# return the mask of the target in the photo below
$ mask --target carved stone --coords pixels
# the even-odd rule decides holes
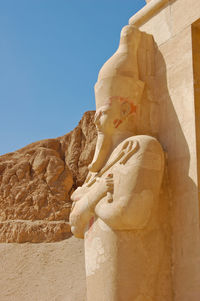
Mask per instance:
[[[87,300],[132,301],[155,301],[157,290],[157,279],[163,264],[165,246],[163,233],[161,229],[159,218],[159,197],[162,181],[165,161],[163,149],[157,139],[147,134],[155,132],[156,127],[151,115],[152,107],[154,105],[153,96],[148,86],[152,82],[153,70],[152,57],[154,45],[153,38],[130,25],[122,29],[119,47],[115,54],[105,63],[99,73],[98,80],[95,86],[96,110],[95,121],[98,133],[96,149],[93,160],[89,167],[90,172],[83,186],[79,188],[72,194],[73,206],[70,217],[71,229],[75,236],[85,240],[85,254],[87,285]],[[153,118],[157,118],[155,113]]]

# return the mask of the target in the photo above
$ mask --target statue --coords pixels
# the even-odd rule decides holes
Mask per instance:
[[[89,167],[89,174],[83,186],[78,188],[72,195],[73,204],[70,219],[72,233],[79,238],[84,238],[85,244],[85,256],[87,283],[87,301],[156,301],[156,283],[163,254],[163,234],[159,226],[158,209],[159,198],[164,168],[164,152],[157,139],[149,135],[141,134],[139,126],[147,114],[142,114],[142,106],[141,101],[145,92],[145,82],[141,80],[138,61],[138,50],[145,36],[150,36],[129,25],[122,29],[119,47],[115,54],[105,63],[99,73],[98,80],[95,86],[96,109],[95,122],[98,133],[97,144],[93,160]]]

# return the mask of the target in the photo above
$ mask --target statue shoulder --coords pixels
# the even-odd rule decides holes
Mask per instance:
[[[114,151],[116,152],[115,157],[112,153],[110,162],[114,163],[107,173],[112,174],[113,182],[113,194],[102,199],[96,207],[95,212],[101,219],[113,229],[117,230],[138,229],[142,229],[146,226],[157,203],[157,199],[159,195],[160,189],[162,183],[164,168],[164,152],[158,140],[153,137],[144,135],[129,137],[129,138],[120,143]]]
[[[157,139],[151,136],[143,135],[136,135],[138,136],[133,136],[126,139],[118,145],[111,155],[110,160],[112,161],[116,158],[118,162],[123,165],[129,166],[133,164],[141,165],[141,167],[149,167],[149,169],[162,170],[164,166],[164,153],[163,149],[161,145]]]
[[[151,136],[143,135],[138,135],[136,136],[132,136],[122,141],[113,151],[109,159],[104,167],[97,174],[89,172],[85,183],[88,187],[94,184],[96,177],[100,177],[114,171],[115,169],[119,170],[119,166],[121,170],[129,168],[132,169],[133,166],[137,166],[143,168],[156,171],[163,171],[164,167],[164,152],[161,145],[157,139]]]
[[[146,135],[139,135],[137,136],[131,137],[131,138],[138,142],[140,150],[143,151],[149,151],[158,153],[163,154],[164,154],[163,148],[162,147],[159,141],[154,137]]]

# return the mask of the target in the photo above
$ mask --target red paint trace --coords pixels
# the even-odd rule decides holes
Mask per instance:
[[[115,128],[119,128],[118,127],[122,122],[123,121],[119,119],[115,119],[113,122]]]
[[[128,98],[128,97],[113,96],[109,98],[109,102],[116,101],[118,100],[119,102],[124,103],[129,103],[131,105],[131,109],[130,114],[135,113],[137,109],[137,108],[134,104],[134,103],[133,99]]]
[[[90,219],[89,224],[89,229],[90,229],[94,222],[94,216]]]

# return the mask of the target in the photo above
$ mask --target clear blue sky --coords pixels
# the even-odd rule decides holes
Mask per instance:
[[[93,88],[97,78],[98,72],[102,65],[117,49],[121,28],[128,23],[129,18],[145,5],[145,0],[1,0],[0,5],[0,139],[0,155],[20,148],[32,142],[47,138],[54,138],[65,134],[73,129],[78,123],[85,111],[95,109],[95,104]]]

